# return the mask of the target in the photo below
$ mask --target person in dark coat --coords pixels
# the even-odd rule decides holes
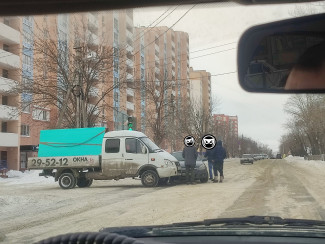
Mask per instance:
[[[224,160],[226,157],[226,151],[223,147],[222,145],[222,141],[218,140],[220,141],[217,141],[217,145],[212,149],[213,151],[211,152],[213,156],[213,160],[214,176],[215,176],[213,182],[218,182],[218,171],[220,175],[220,183],[222,182],[224,178],[223,171],[223,166]]]
[[[198,156],[198,153],[195,146],[185,146],[183,150],[182,155],[185,161],[186,173],[186,183],[189,184],[195,184],[194,179],[195,181],[194,169],[196,165],[196,161]]]

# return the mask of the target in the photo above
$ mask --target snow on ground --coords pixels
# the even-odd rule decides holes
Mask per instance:
[[[317,169],[324,170],[325,166],[325,161],[317,160],[304,160],[304,158],[302,157],[296,157],[290,156],[292,157],[286,157],[285,160],[289,163],[293,165],[296,165],[300,167],[313,168]]]
[[[41,170],[37,170],[27,171],[23,172],[14,170],[11,170],[7,172],[7,174],[8,178],[0,178],[0,184],[11,185],[21,185],[39,183],[50,184],[54,184],[54,178],[52,177],[46,178],[42,176],[39,176],[39,173],[43,172]]]

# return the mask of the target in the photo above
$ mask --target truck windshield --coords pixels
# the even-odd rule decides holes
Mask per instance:
[[[143,138],[139,138],[146,146],[147,144],[147,148],[148,147],[150,152],[152,152],[158,149],[160,149],[157,145],[148,138],[146,137],[141,137]]]

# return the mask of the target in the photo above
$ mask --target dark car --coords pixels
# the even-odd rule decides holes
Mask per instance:
[[[277,154],[276,157],[276,159],[282,159],[282,158],[281,154]]]
[[[248,163],[253,164],[254,160],[253,155],[249,154],[243,154],[241,158],[240,157],[240,162],[241,164]]]
[[[206,165],[202,162],[208,160],[201,155],[198,155],[197,161],[196,162],[196,166],[194,171],[195,173],[195,180],[200,180],[201,183],[204,183],[208,181],[208,171]],[[180,176],[176,176],[171,179],[173,181],[185,181],[186,174],[185,163],[184,159],[182,155],[182,151],[179,151],[175,152],[170,153],[179,161],[181,168],[181,174]]]

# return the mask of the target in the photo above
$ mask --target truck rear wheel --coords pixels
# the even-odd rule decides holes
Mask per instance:
[[[72,173],[63,173],[59,178],[59,184],[62,189],[71,189],[75,187],[76,185],[76,179]]]
[[[93,181],[92,179],[80,178],[77,180],[77,186],[81,188],[85,187],[89,187],[92,183]]]
[[[141,177],[141,181],[143,185],[143,186],[148,187],[153,187],[157,186],[157,185],[159,181],[159,177],[157,173],[155,171],[151,170],[146,170],[146,171],[142,173]]]

